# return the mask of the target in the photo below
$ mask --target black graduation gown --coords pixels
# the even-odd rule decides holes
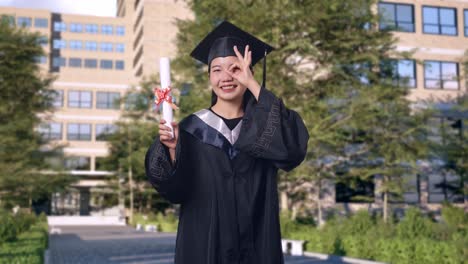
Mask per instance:
[[[147,152],[145,163],[146,172],[150,182],[162,196],[171,202],[181,204],[176,244],[175,264],[226,264],[230,263],[255,264],[269,264],[284,263],[281,246],[277,184],[277,170],[282,169],[288,171],[299,165],[305,157],[309,135],[300,116],[295,112],[286,108],[280,99],[263,87],[257,101],[253,98],[246,103],[243,119],[231,132],[220,118],[208,110],[202,110],[185,118],[179,125],[179,140],[176,150],[176,164],[172,166],[167,148],[157,138]]]

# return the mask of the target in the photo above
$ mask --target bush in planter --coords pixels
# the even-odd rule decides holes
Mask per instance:
[[[3,212],[1,213],[0,214],[0,244],[4,242],[8,242],[16,240],[17,234],[17,229],[15,225],[15,222],[13,218],[10,214]]]
[[[419,209],[413,207],[407,210],[405,215],[402,221],[398,223],[397,230],[397,237],[404,239],[423,238],[427,238],[433,236],[434,223],[428,218],[422,215]]]
[[[30,229],[31,226],[35,223],[36,223],[36,217],[35,215],[31,213],[27,213],[22,211],[19,211],[14,217],[15,225],[18,233],[22,233]]]
[[[442,215],[443,222],[451,229],[456,230],[464,230],[467,228],[468,220],[468,215],[466,214],[465,213],[463,208],[456,207],[452,205],[448,204],[444,204],[441,211]]]

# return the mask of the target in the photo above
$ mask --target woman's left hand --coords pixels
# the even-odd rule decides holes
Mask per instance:
[[[246,45],[243,57],[235,45],[234,47],[234,51],[238,59],[238,63],[232,64],[227,73],[241,84],[247,87],[254,95],[257,99],[260,91],[260,86],[256,80],[254,79],[253,74],[250,67],[252,60],[252,53],[249,49],[249,45]]]

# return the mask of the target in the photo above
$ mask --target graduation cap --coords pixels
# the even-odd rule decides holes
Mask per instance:
[[[263,81],[262,86],[264,86],[266,81],[266,55],[271,52],[274,48],[248,33],[242,30],[236,26],[226,21],[223,21],[203,39],[191,53],[191,56],[201,62],[209,66],[212,60],[218,57],[236,56],[233,48],[236,46],[240,53],[243,55],[247,44],[252,54],[252,67],[263,58]]]

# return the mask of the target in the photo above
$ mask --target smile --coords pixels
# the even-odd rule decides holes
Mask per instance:
[[[221,89],[224,91],[229,91],[233,90],[238,86],[236,85],[229,85],[225,86],[221,86]]]

